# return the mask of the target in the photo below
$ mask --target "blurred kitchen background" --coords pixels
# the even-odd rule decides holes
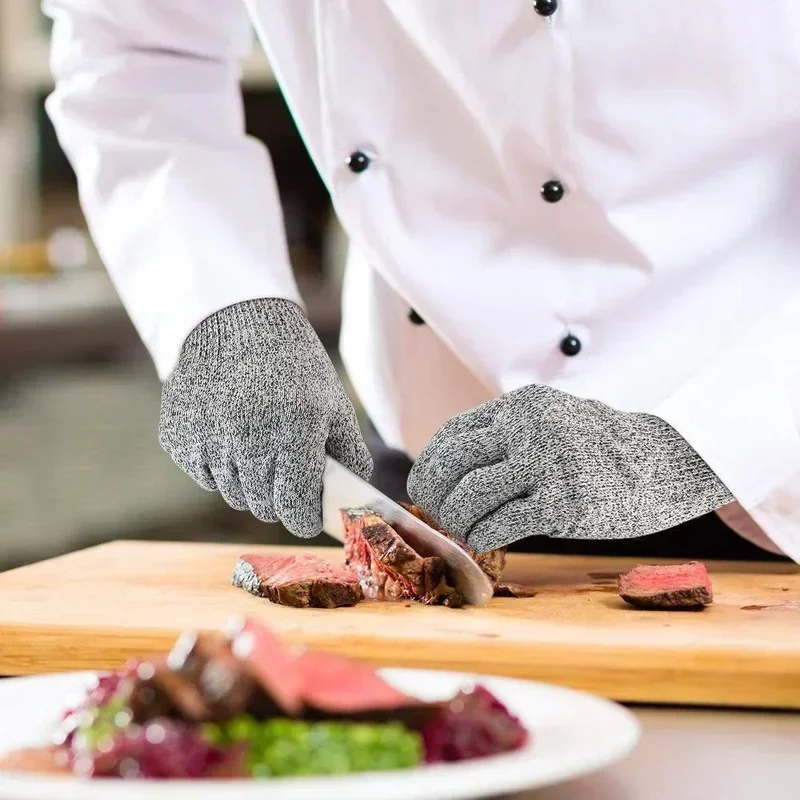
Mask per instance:
[[[289,538],[278,526],[263,525],[250,515],[230,510],[218,496],[197,488],[161,450],[156,439],[161,386],[89,239],[78,201],[75,178],[44,111],[44,100],[53,87],[48,65],[50,24],[40,11],[39,0],[0,0],[0,347],[0,570],[115,538],[155,538],[189,540],[278,541]],[[242,68],[248,132],[267,143],[275,164],[293,262],[315,328],[334,353],[338,336],[340,283],[345,241],[330,208],[328,196],[310,161],[259,47]]]

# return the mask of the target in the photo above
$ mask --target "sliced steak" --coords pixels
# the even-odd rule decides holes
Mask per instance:
[[[505,547],[503,547],[481,553],[470,551],[473,558],[487,576],[493,585],[499,582],[505,569],[507,552]]]
[[[433,518],[416,505],[401,502],[402,506],[419,519],[457,543],[473,558],[490,580],[493,586],[499,582],[506,564],[507,548],[503,547],[488,551],[484,553],[478,553],[471,549],[466,542],[447,531],[439,527]]]
[[[308,650],[299,656],[294,666],[301,682],[304,705],[313,710],[330,714],[343,715],[372,711],[395,709],[419,702],[388,684],[372,669],[364,664],[322,651]]]
[[[380,517],[366,509],[344,509],[341,511],[345,533],[345,562],[358,578],[366,597],[373,599],[397,600],[409,599],[426,603],[458,607],[463,604],[463,598],[447,581],[444,561],[439,557],[422,557],[399,536],[397,532]]]
[[[182,634],[167,657],[168,667],[195,685],[209,710],[211,721],[225,720],[244,712],[248,708],[258,707],[261,714],[266,717],[295,710],[297,705],[292,696],[285,703],[284,696],[291,688],[291,676],[285,676],[286,668],[280,657],[281,650],[270,646],[262,664],[253,660],[243,666],[241,661],[233,652],[231,639],[220,634],[203,632],[199,634],[190,631]],[[263,688],[259,672],[279,673],[280,680],[273,680],[268,687]],[[242,641],[238,647],[243,653],[247,646],[254,647],[254,642]],[[238,634],[244,633],[244,627]]]
[[[331,563],[315,555],[303,553],[296,555],[258,555],[246,554],[240,557],[233,570],[232,583],[259,597],[264,597],[275,603],[295,607],[308,607],[331,608],[354,605],[364,598],[358,580],[345,568]]]
[[[713,602],[712,585],[705,565],[699,562],[691,562],[687,564],[665,566],[639,565],[619,576],[619,593],[622,599],[633,606],[644,609],[689,610],[699,610]]]
[[[302,654],[297,661],[297,671],[303,682],[304,717],[311,720],[336,718],[362,722],[401,722],[410,728],[417,730],[428,724],[441,713],[440,704],[423,702],[407,695],[386,683],[380,675],[366,665],[324,652],[309,650]]]
[[[245,620],[239,630],[235,632],[231,638],[231,653],[239,663],[245,665],[248,674],[254,677],[265,694],[285,714],[293,716],[297,714],[302,705],[301,694],[302,680],[295,670],[296,658],[286,645],[266,626],[253,620]]]
[[[122,684],[127,694],[127,703],[131,710],[135,722],[142,724],[159,717],[172,717],[194,722],[202,722],[223,720],[246,709],[255,684],[252,679],[245,687],[222,686],[218,676],[213,678],[221,659],[226,655],[231,658],[230,649],[225,637],[217,634],[185,632],[179,638],[166,658],[138,664],[133,681]],[[235,678],[238,682],[240,670],[236,670]]]
[[[248,619],[229,638],[215,633],[185,632],[176,642],[166,659],[144,662],[137,667],[133,680],[124,684],[127,700],[135,722],[142,724],[160,717],[175,718],[194,723],[224,721],[246,712],[263,719],[279,716],[296,716],[302,709],[301,679],[296,668],[296,659],[271,630]]]
[[[158,658],[151,661],[143,662],[137,668],[134,679],[129,685],[127,696],[127,704],[131,711],[135,722],[140,723],[159,717],[175,717],[194,722],[206,722],[212,719],[211,710],[203,698],[199,688],[191,679],[171,669],[165,659]]]
[[[432,717],[433,706],[421,702],[392,687],[372,667],[334,654],[309,649],[299,652],[289,650],[269,628],[254,620],[246,620],[240,631],[233,635],[232,651],[244,669],[256,676],[262,689],[280,705],[282,716],[301,717],[309,719],[340,719],[374,721],[398,719],[417,726]],[[247,711],[258,719],[266,717],[261,709],[251,706]],[[268,712],[266,716],[273,716],[275,712]]]

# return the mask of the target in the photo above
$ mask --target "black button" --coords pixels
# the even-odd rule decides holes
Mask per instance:
[[[408,318],[411,323],[415,325],[424,325],[425,323],[422,317],[413,309],[411,309],[408,315]]]
[[[562,339],[560,343],[560,351],[566,356],[575,356],[580,352],[582,345],[581,341],[576,336],[569,334]]]
[[[346,162],[351,171],[357,174],[364,172],[369,167],[371,160],[368,155],[361,151],[355,151],[349,155]]]
[[[534,5],[534,9],[536,13],[544,17],[548,17],[555,13],[558,7],[558,0],[535,0]]]
[[[564,195],[564,188],[560,181],[552,180],[543,184],[540,190],[541,195],[544,200],[549,203],[555,203],[561,200]]]

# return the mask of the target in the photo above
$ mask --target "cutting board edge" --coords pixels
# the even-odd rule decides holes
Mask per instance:
[[[467,646],[450,650],[447,659],[425,655],[429,642],[385,639],[379,655],[375,655],[375,641],[356,638],[310,637],[288,634],[284,637],[288,642],[302,643],[361,660],[374,666],[445,670],[536,680],[603,696],[619,702],[655,705],[681,705],[800,710],[800,650],[783,659],[767,662],[761,654],[734,654],[729,670],[719,670],[717,652],[696,652],[685,663],[667,660],[668,652],[658,666],[625,669],[625,649],[598,651],[584,645],[565,649],[560,644],[549,653],[541,645],[531,649],[529,661],[503,659],[501,648],[493,648],[490,643],[477,654]],[[126,631],[124,637],[101,627],[83,628],[87,644],[78,651],[71,636],[62,636],[57,628],[41,625],[36,632],[37,646],[25,649],[26,633],[21,631],[15,637],[13,656],[8,651],[8,637],[0,651],[0,676],[38,675],[36,664],[42,641],[47,641],[51,655],[50,672],[65,672],[91,669],[100,671],[120,667],[128,658],[152,656],[168,652],[179,631]],[[749,661],[747,673],[741,670],[741,660]]]

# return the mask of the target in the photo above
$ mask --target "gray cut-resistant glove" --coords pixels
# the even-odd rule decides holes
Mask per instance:
[[[422,451],[408,478],[408,491],[413,501],[478,551],[486,551],[531,536],[584,539],[610,539],[638,537],[663,530],[721,507],[735,498],[688,443],[667,422],[646,413],[623,413],[594,400],[582,399],[546,386],[531,385],[505,395],[446,422]]]
[[[294,535],[311,538],[321,531],[322,476],[326,452],[352,470],[368,480],[373,462],[361,434],[353,407],[324,348],[301,309],[289,300],[262,299],[244,302],[223,309],[201,322],[186,339],[176,367],[163,386],[159,441],[178,466],[208,491],[218,489],[229,505],[238,510],[249,510],[264,522],[282,522]]]

